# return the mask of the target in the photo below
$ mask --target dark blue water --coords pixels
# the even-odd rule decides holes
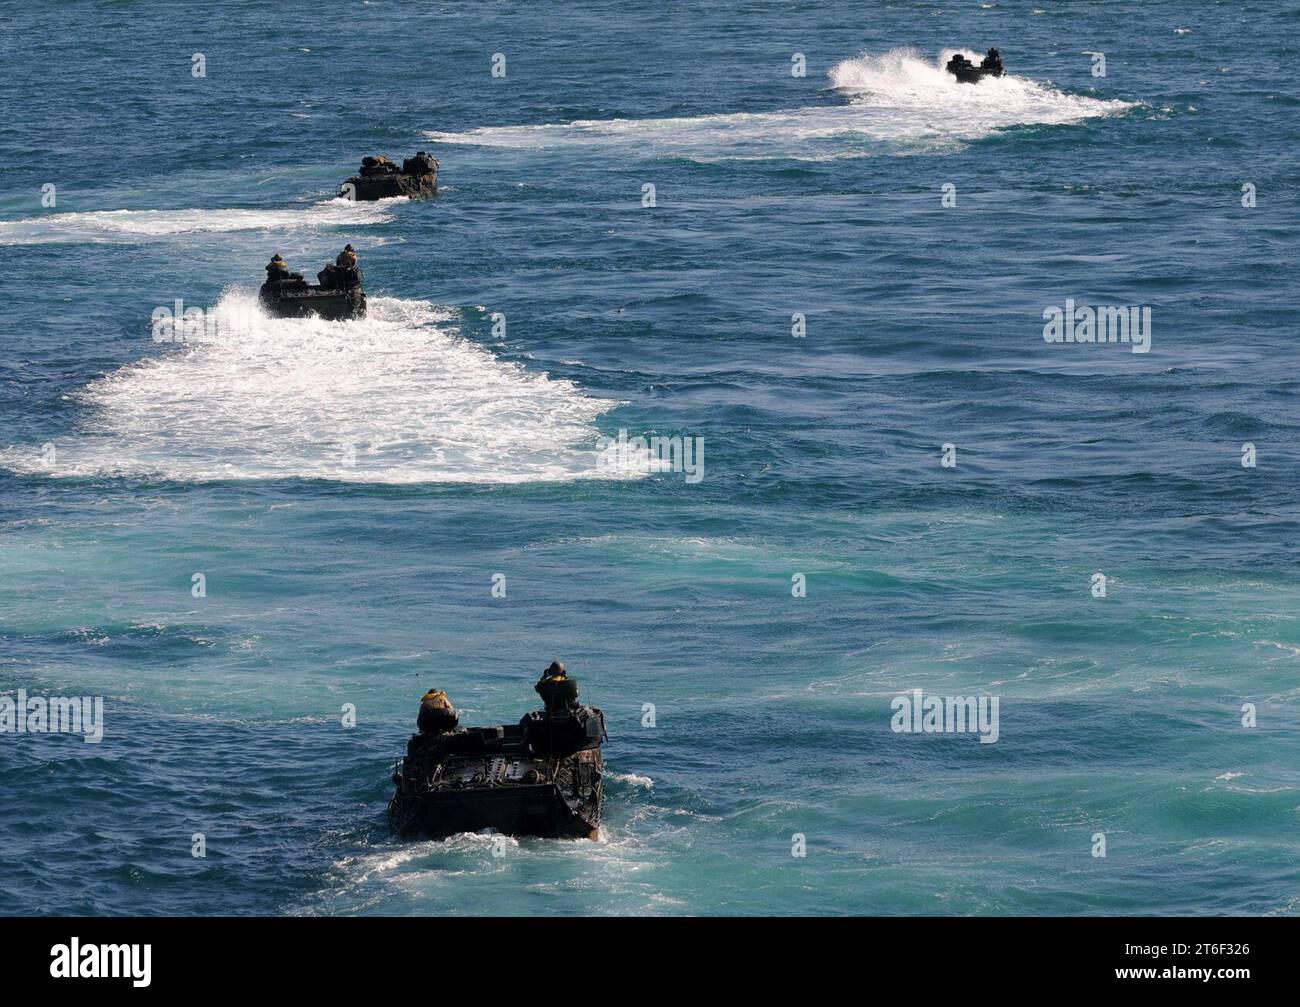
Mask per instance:
[[[1300,895],[1297,574],[1297,126],[1300,11],[1282,3],[985,4],[559,5],[363,3],[321,25],[319,4],[79,3],[10,11],[0,61],[0,691],[104,697],[105,738],[0,734],[0,913],[1293,913]],[[518,720],[541,668],[559,657],[610,719],[605,842],[519,841],[495,858],[487,836],[402,844],[386,832],[387,779],[426,688],[446,688],[472,724]],[[273,251],[310,276],[347,241],[359,249],[372,307],[364,322],[277,322],[257,313],[253,294]],[[433,202],[349,205],[331,198],[364,153],[406,156],[422,147],[440,158],[442,192]],[[999,739],[892,732],[890,701],[909,692],[999,697]],[[1043,311],[1066,303],[1151,308],[1151,347],[1045,343]],[[703,477],[603,467],[594,448],[620,431],[703,439]],[[151,313],[176,302],[213,310],[229,339],[188,345],[155,341]],[[1011,77],[966,87],[939,69],[952,50],[1000,46]]]

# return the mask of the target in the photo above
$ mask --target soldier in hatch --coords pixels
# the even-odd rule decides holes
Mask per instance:
[[[446,692],[441,690],[430,690],[422,697],[420,709],[417,718],[417,727],[422,735],[435,735],[449,733],[456,729],[459,719],[458,714],[448,697]]]
[[[535,690],[544,701],[548,713],[562,712],[578,704],[578,686],[576,681],[568,677],[564,665],[559,662],[552,662],[535,685]]]
[[[1004,70],[1002,60],[999,51],[995,48],[990,48],[980,65],[982,69],[989,71],[993,74],[999,76],[1003,74]]]

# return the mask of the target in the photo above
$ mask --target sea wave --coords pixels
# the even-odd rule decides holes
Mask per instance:
[[[1067,124],[1098,116],[1115,115],[1134,107],[1134,103],[1073,95],[1013,74],[972,85],[959,83],[942,68],[954,52],[979,58],[966,50],[951,48],[932,61],[911,49],[894,49],[882,55],[864,54],[838,63],[827,76],[847,103],[762,113],[737,113],[675,118],[580,120],[569,123],[479,128],[461,132],[425,131],[425,138],[444,143],[523,149],[592,146],[638,152],[643,156],[677,156],[696,161],[786,159],[814,161],[955,147],[1017,125]]]
[[[291,231],[339,225],[362,225],[383,223],[391,219],[391,200],[356,202],[335,198],[298,209],[236,209],[114,210],[56,213],[13,221],[0,221],[0,245],[25,245],[55,243],[134,243],[185,234],[253,230]]]

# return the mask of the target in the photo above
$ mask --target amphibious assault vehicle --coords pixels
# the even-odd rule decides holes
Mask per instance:
[[[603,797],[603,764],[601,745],[606,737],[603,711],[578,704],[577,682],[564,674],[562,666],[552,665],[535,687],[545,702],[545,709],[527,714],[518,724],[459,728],[458,715],[442,691],[425,694],[417,724],[421,730],[409,740],[406,757],[399,759],[392,777],[397,789],[387,809],[391,829],[400,835],[442,838],[458,833],[491,830],[512,836],[598,839]]]
[[[259,301],[267,313],[275,317],[288,318],[316,315],[329,320],[344,320],[362,317],[367,313],[362,272],[357,263],[357,258],[349,243],[333,264],[328,264],[317,274],[318,284],[309,284],[300,273],[290,272],[286,262],[277,254],[267,266],[267,279],[259,291]]]
[[[990,49],[978,66],[959,53],[954,55],[944,68],[955,77],[959,83],[978,83],[986,77],[1000,77],[1004,75],[1004,67],[998,49]]]
[[[415,200],[436,194],[439,162],[423,150],[412,157],[406,158],[400,168],[384,155],[365,157],[357,174],[348,178],[341,188],[340,197],[360,201],[374,201],[379,199],[405,196]]]

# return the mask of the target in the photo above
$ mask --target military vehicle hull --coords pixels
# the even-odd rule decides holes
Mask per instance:
[[[957,70],[949,69],[948,72],[956,77],[958,82],[976,84],[986,77],[998,77],[1003,75],[1003,71],[975,66],[964,66]]]
[[[443,736],[416,735],[393,776],[397,789],[388,807],[389,826],[396,834],[437,839],[460,833],[492,830],[506,835],[557,838],[598,838],[603,802],[603,760],[599,745],[603,724],[603,714],[593,729],[594,739],[580,742],[590,747],[546,755],[547,745],[530,742],[522,725],[470,729]],[[535,732],[546,731],[545,721]]]
[[[600,784],[586,793],[562,792],[561,786],[547,783],[438,789],[415,795],[395,795],[389,806],[390,827],[397,834],[437,839],[460,833],[492,830],[506,835],[554,838],[595,839],[598,835],[602,797]],[[600,773],[603,769],[598,751],[589,771]]]
[[[413,199],[422,199],[435,195],[437,191],[437,170],[422,175],[392,174],[373,176],[351,176],[346,182],[340,195],[345,198],[350,197],[358,201],[373,201],[386,198],[405,197]]]
[[[325,289],[314,285],[302,284],[298,286],[279,285],[277,288],[265,283],[259,292],[259,301],[268,314],[281,318],[294,318],[316,316],[329,320],[345,320],[364,317],[367,309],[364,291],[359,287],[348,289]]]

